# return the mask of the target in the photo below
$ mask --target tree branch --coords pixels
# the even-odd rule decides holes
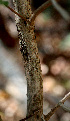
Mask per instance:
[[[61,103],[65,104],[64,103],[70,96],[70,91],[69,93],[65,95],[65,96],[62,100],[61,99],[59,103],[63,104]]]
[[[20,50],[23,57],[24,65],[25,69],[25,73],[27,81],[27,117],[31,115],[31,113],[32,115],[34,110],[40,109],[42,109],[38,111],[37,115],[34,115],[30,118],[26,120],[28,121],[32,121],[34,120],[38,121],[42,121],[41,117],[43,113],[43,83],[41,82],[43,82],[41,74],[41,69],[40,62],[38,54],[38,50],[35,36],[34,31],[35,27],[34,29],[34,24],[31,26],[28,21],[24,21],[21,17],[20,19],[19,16],[16,16],[16,21],[17,29],[19,34],[20,46]],[[32,17],[31,5],[30,7],[30,3],[29,1],[31,0],[13,0],[14,2],[15,11],[16,11],[21,15],[25,17],[26,19],[30,20],[31,15]],[[35,93],[35,91],[37,95],[37,92],[40,90],[42,90],[42,91],[41,95],[40,92],[34,99]]]
[[[52,109],[51,110],[48,114],[44,116],[45,120],[48,121],[52,115],[56,112],[57,109],[63,105],[66,100],[70,97],[70,91],[69,93],[65,95],[65,97],[61,100],[59,102],[56,106]]]
[[[30,22],[33,23],[36,17],[42,12],[50,6],[52,5],[52,4],[51,0],[46,1],[44,4],[43,4],[37,9],[36,9],[30,19]],[[58,1],[60,0],[56,0]]]
[[[58,104],[58,102],[60,98],[56,98],[56,97],[51,95],[47,93],[44,93],[43,98],[44,96],[44,99],[48,101],[50,104],[55,105],[57,102]],[[70,102],[68,100],[67,102],[67,106],[63,104],[61,106],[63,109],[64,110],[68,112],[70,112],[70,106],[69,108]]]
[[[25,18],[18,13],[10,7],[8,5],[7,8],[20,17],[24,20],[26,21],[26,18]]]

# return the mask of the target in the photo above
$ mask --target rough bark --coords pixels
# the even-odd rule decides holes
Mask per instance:
[[[30,22],[28,21],[32,15],[32,13],[29,1],[31,0],[12,0],[14,1],[13,4],[14,2],[15,11],[19,13],[21,15],[26,18],[26,21],[25,21],[21,18],[16,15],[16,19],[15,17],[18,32],[19,36],[20,44],[20,50],[22,54],[24,63],[26,79],[27,79],[27,116],[32,115],[30,114],[35,114],[30,118],[26,120],[28,121],[42,121],[42,118],[41,117],[43,113],[43,92],[42,81],[43,83],[41,73],[40,62],[38,54],[38,50],[35,36],[34,31],[34,23],[30,25]],[[36,112],[37,110],[37,114]]]

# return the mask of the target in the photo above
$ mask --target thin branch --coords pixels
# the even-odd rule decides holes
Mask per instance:
[[[9,9],[14,13],[24,20],[26,21],[28,20],[21,15],[11,8],[12,7],[7,6],[8,10]]]
[[[30,19],[30,22],[33,23],[36,17],[42,12],[50,6],[52,5],[52,4],[51,0],[46,1],[44,4],[43,4],[37,9],[36,9]],[[60,0],[56,0],[58,1]]]
[[[50,104],[55,105],[57,102],[58,104],[59,99],[49,94],[45,93],[44,92],[44,96],[43,94],[45,100],[47,100]],[[67,106],[63,104],[61,106],[63,109],[64,110],[70,113],[70,106],[69,108],[70,102],[68,100],[67,102]]]
[[[68,12],[58,4],[56,0],[51,0],[52,3],[55,8],[61,15],[68,23],[70,21],[70,17]]]
[[[70,96],[70,91],[69,93],[65,95],[65,97],[61,100],[60,101],[61,104],[65,102]]]
[[[48,114],[44,116],[45,120],[48,121],[53,114],[54,114],[57,109],[63,105],[66,100],[70,97],[70,91],[69,93],[65,95],[65,97],[61,100],[59,102],[56,106],[52,109],[51,110]]]

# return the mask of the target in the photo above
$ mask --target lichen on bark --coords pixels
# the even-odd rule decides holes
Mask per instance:
[[[15,19],[16,21],[17,29],[19,37],[20,43],[20,50],[22,54],[24,63],[26,79],[27,79],[27,116],[28,116],[32,114],[36,111],[38,110],[37,114],[33,116],[29,119],[26,121],[42,121],[41,117],[43,113],[43,89],[42,82],[41,69],[40,62],[38,54],[38,50],[36,41],[35,37],[34,28],[35,30],[34,25],[34,23],[30,24],[29,20],[32,15],[31,7],[29,1],[31,0],[14,0],[14,5],[15,11],[19,12],[18,13],[26,18],[26,21],[25,21],[21,18],[16,15]]]

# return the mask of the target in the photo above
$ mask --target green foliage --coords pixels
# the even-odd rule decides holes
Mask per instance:
[[[0,4],[2,4],[6,6],[8,6],[8,1],[0,0]]]

